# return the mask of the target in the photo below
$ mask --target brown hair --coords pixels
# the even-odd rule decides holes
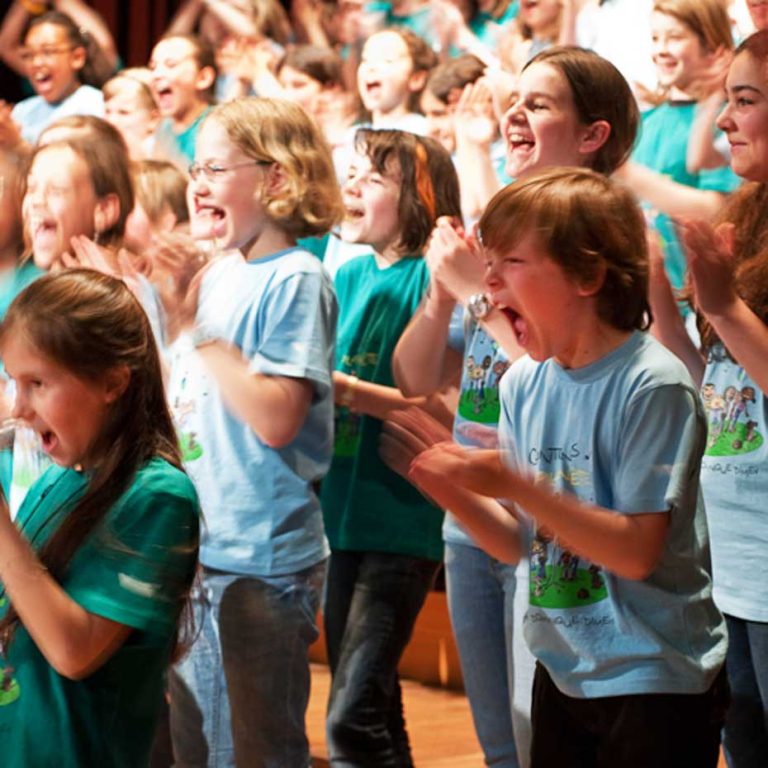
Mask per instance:
[[[125,142],[118,130],[105,120],[92,116],[67,116],[48,127],[46,132],[55,128],[68,127],[74,129],[71,137],[44,144],[44,132],[33,153],[30,163],[42,152],[51,147],[69,147],[86,165],[97,198],[102,198],[115,193],[119,202],[119,212],[116,221],[99,233],[103,245],[114,247],[121,245],[127,218],[134,206],[134,193],[130,170],[130,160]]]
[[[431,71],[425,87],[432,95],[444,104],[448,103],[452,92],[461,90],[468,84],[473,83],[484,74],[486,66],[481,60],[472,54],[465,54],[458,57],[439,64]]]
[[[189,220],[189,213],[186,200],[187,179],[177,166],[167,160],[145,159],[133,163],[131,169],[135,190],[136,201],[141,205],[152,223],[157,224],[165,211],[170,210],[179,224]]]
[[[553,168],[519,180],[497,193],[490,201],[479,222],[480,239],[485,250],[502,253],[512,249],[520,238],[533,231],[549,256],[575,281],[587,285],[603,278],[596,296],[598,315],[602,321],[619,330],[647,329],[652,318],[647,296],[649,270],[644,218],[632,193],[604,176],[589,169]]]
[[[597,172],[608,174],[615,170],[630,156],[639,126],[639,112],[635,99],[625,78],[613,64],[592,51],[574,46],[554,46],[536,55],[523,67],[523,71],[535,63],[544,63],[557,69],[567,80],[580,121],[586,126],[601,119],[610,124],[610,134],[605,144],[596,151],[590,167]]]
[[[158,42],[173,39],[181,39],[187,41],[193,47],[192,55],[199,71],[206,68],[212,68],[214,76],[209,87],[200,92],[201,97],[209,103],[214,103],[215,99],[215,95],[216,77],[218,73],[215,57],[215,52],[213,47],[209,41],[198,35],[191,33],[175,33],[171,32],[162,36]]]
[[[13,221],[10,232],[4,232],[2,237],[12,238],[16,241],[17,249],[17,259],[21,258],[23,251],[23,223],[21,210],[26,172],[29,164],[29,153],[21,149],[0,148],[0,204],[13,211]]]
[[[274,223],[290,235],[297,238],[325,234],[340,220],[343,212],[340,189],[337,181],[330,150],[316,123],[301,107],[286,100],[250,97],[231,101],[218,105],[204,120],[216,120],[225,130],[231,141],[251,158],[278,164],[284,173],[285,183],[282,189],[263,201],[267,214]]]
[[[25,41],[30,30],[44,24],[50,24],[63,28],[66,33],[68,41],[73,48],[83,48],[86,55],[84,66],[80,70],[77,76],[80,82],[98,88],[113,74],[114,68],[110,66],[103,52],[91,34],[86,30],[78,26],[72,18],[66,14],[55,10],[51,10],[31,19],[24,34]]]
[[[283,67],[288,66],[307,75],[318,82],[324,87],[343,86],[342,73],[342,60],[338,53],[329,48],[306,44],[289,47],[277,66],[278,74]]]
[[[448,152],[435,140],[398,130],[358,129],[355,138],[355,145],[358,152],[368,157],[373,167],[381,174],[391,174],[395,168],[401,173],[401,188],[398,206],[398,218],[401,228],[399,247],[408,255],[416,256],[420,255],[439,216],[461,216],[459,184],[455,168]]]
[[[724,0],[655,0],[652,11],[673,17],[691,29],[698,38],[705,51],[713,52],[722,47],[728,50],[733,49],[733,36],[727,6]]]
[[[122,281],[93,270],[77,268],[43,276],[31,284],[14,300],[0,328],[0,344],[11,334],[23,333],[41,354],[85,381],[98,381],[118,366],[127,366],[130,376],[126,389],[114,403],[93,451],[98,455],[84,495],[66,516],[39,552],[41,562],[58,582],[62,581],[73,557],[86,540],[99,526],[110,509],[128,489],[139,469],[150,459],[158,457],[181,469],[181,457],[171,415],[166,400],[158,351],[147,316],[136,298]],[[12,605],[0,624],[0,631],[10,629],[18,617]]]

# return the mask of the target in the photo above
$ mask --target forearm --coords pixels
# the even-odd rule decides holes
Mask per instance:
[[[437,390],[444,377],[444,363],[451,318],[455,307],[455,302],[436,299],[433,290],[423,301],[399,339],[393,354],[393,372],[396,384],[404,395],[410,397],[428,394]]]
[[[55,0],[54,6],[58,10],[72,18],[79,27],[86,30],[93,38],[112,67],[116,67],[118,58],[113,37],[102,16],[95,10],[80,0]]]
[[[0,580],[21,621],[42,654],[59,674],[74,679],[81,678],[100,666],[126,637],[130,629],[90,614],[70,597],[43,567],[32,549],[7,516],[3,515],[0,521]],[[103,631],[107,627],[107,636]]]
[[[462,524],[477,544],[492,557],[502,562],[516,564],[521,556],[521,548],[519,524],[512,514],[497,501],[474,493],[450,483],[446,477],[416,478],[417,486],[438,506],[452,513]]]
[[[463,138],[460,131],[457,131],[457,142],[456,163],[459,176],[463,182],[471,179],[472,192],[465,197],[471,208],[463,211],[465,215],[474,218],[480,216],[490,199],[501,189],[502,185],[497,176],[491,159],[489,146],[477,146]]]
[[[335,402],[339,405],[348,407],[354,412],[366,415],[384,421],[392,411],[412,407],[424,408],[428,402],[429,398],[425,396],[415,397],[407,397],[397,388],[374,383],[337,371],[334,375]]]
[[[173,17],[166,31],[165,35],[184,34],[193,32],[203,9],[203,0],[187,0],[187,2],[183,3]]]
[[[248,425],[261,441],[272,448],[282,448],[295,438],[304,422],[312,399],[312,386],[307,380],[253,373],[238,349],[219,340],[199,347],[197,351],[204,363],[207,372],[215,379],[225,405],[235,417]]]
[[[653,570],[661,553],[668,524],[668,512],[657,512],[628,515],[587,503],[568,493],[556,494],[545,481],[535,481],[517,476],[513,482],[514,490],[512,497],[526,513],[568,545],[572,551],[602,566],[620,577],[638,580],[646,578]]]
[[[678,183],[651,169],[631,161],[629,161],[618,175],[619,179],[629,186],[638,197],[669,216],[682,216],[696,218],[713,219],[721,209],[724,201],[724,194],[715,191],[699,189]]]
[[[741,298],[737,298],[720,314],[711,314],[707,316],[718,336],[726,346],[733,357],[763,392],[768,392],[768,328],[758,316],[757,317]]]
[[[239,36],[252,37],[257,37],[259,32],[251,16],[241,11],[225,0],[203,0],[204,7],[216,17],[231,33]]]
[[[0,58],[10,67],[19,74],[26,77],[27,73],[19,54],[19,50],[26,27],[30,20],[31,16],[18,0],[10,6],[4,17],[0,29]]]

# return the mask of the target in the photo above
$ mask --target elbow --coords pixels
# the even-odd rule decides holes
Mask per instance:
[[[268,447],[274,450],[278,450],[286,447],[291,444],[298,434],[299,428],[294,429],[284,428],[274,428],[266,430],[262,430],[259,436],[262,442]]]
[[[648,578],[655,570],[658,562],[658,556],[641,558],[629,563],[624,564],[621,569],[616,571],[617,575],[623,578],[634,581],[642,581]]]

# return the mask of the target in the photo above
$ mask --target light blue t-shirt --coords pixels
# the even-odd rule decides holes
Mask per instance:
[[[51,124],[62,117],[74,115],[91,115],[99,117],[104,117],[104,99],[101,91],[89,85],[83,85],[62,101],[51,104],[40,96],[34,96],[26,99],[16,104],[11,113],[12,118],[20,127],[23,140],[31,144],[35,144],[41,132]]]
[[[703,405],[683,364],[648,334],[635,332],[620,346],[596,362],[578,369],[564,369],[552,359],[539,364],[526,356],[513,364],[501,384],[500,440],[517,471],[548,478],[558,492],[574,494],[584,502],[629,515],[670,511],[670,522],[662,553],[653,572],[643,581],[620,578],[575,553],[530,524],[530,603],[524,624],[524,636],[535,657],[542,662],[563,694],[579,698],[652,693],[696,694],[706,691],[724,661],[727,642],[724,620],[712,598],[708,531],[698,482],[699,465],[707,436]]]
[[[169,399],[180,436],[185,466],[198,491],[204,516],[199,560],[206,566],[228,572],[268,577],[295,572],[317,563],[328,555],[320,506],[313,487],[328,470],[333,448],[333,402],[331,376],[334,364],[334,341],[337,307],[331,281],[316,258],[302,249],[290,249],[248,263],[238,254],[221,258],[205,275],[201,288],[196,324],[238,348],[254,373],[307,379],[314,385],[314,397],[300,434],[287,446],[277,449],[268,446],[224,404],[217,382],[207,372],[189,337],[182,335],[169,349],[172,362]]]
[[[495,340],[487,334],[481,325],[469,319],[462,305],[458,303],[450,324],[449,347],[463,354],[459,399],[453,425],[453,438],[458,444],[469,447],[498,448],[498,425],[500,413],[499,386],[501,378],[509,366],[508,358]],[[444,541],[473,546],[478,546],[455,517],[447,511],[442,530]]]
[[[708,419],[708,440],[702,464],[701,479],[712,542],[713,577],[715,600],[722,611],[739,618],[768,623],[768,603],[765,596],[765,587],[768,582],[768,448],[766,442],[768,423],[768,404],[762,391],[740,366],[727,356],[722,345],[717,344],[709,352],[702,388],[702,396]]]

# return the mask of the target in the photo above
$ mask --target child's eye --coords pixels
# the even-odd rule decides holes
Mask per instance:
[[[212,163],[206,165],[206,172],[214,178],[218,178],[224,175],[227,169],[221,165]]]
[[[739,97],[735,100],[735,104],[740,107],[747,106],[754,104],[754,101],[748,98],[744,97]]]

